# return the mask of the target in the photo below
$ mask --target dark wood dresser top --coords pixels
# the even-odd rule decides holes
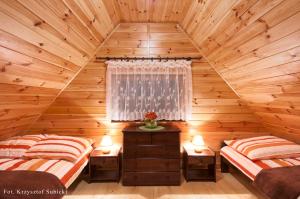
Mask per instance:
[[[153,133],[158,132],[162,133],[164,132],[168,133],[170,132],[179,133],[182,131],[179,128],[173,125],[159,125],[165,127],[164,129],[160,130],[156,130],[150,131],[152,130],[146,131],[144,131],[139,128],[142,125],[131,125],[126,127],[122,130],[124,134],[125,133],[139,132],[148,133]]]

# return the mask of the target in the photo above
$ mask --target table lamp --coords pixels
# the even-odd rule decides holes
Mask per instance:
[[[202,152],[204,147],[204,143],[203,139],[201,135],[196,135],[193,137],[192,144],[194,145],[194,149],[196,153],[200,153]]]
[[[110,149],[110,148],[113,144],[111,137],[112,136],[106,135],[104,135],[100,143],[100,145],[102,149],[101,149],[104,154],[109,154],[111,150]]]

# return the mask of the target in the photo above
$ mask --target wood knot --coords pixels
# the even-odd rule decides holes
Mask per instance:
[[[23,66],[29,66],[33,63],[24,63],[20,64]]]
[[[3,66],[2,65],[1,72],[6,72],[6,68],[7,67]]]
[[[17,79],[13,80],[13,82],[19,83],[23,81],[19,78],[15,78]]]
[[[42,82],[40,85],[41,87],[45,85],[46,83],[47,82]]]
[[[291,55],[292,58],[296,58],[298,56],[294,54]]]
[[[39,22],[34,23],[34,26],[39,26],[44,22],[41,21],[37,21]]]
[[[277,115],[274,116],[279,120],[282,121],[282,119]]]

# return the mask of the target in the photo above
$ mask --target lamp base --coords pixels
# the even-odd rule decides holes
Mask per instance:
[[[203,148],[199,148],[197,147],[193,150],[197,153],[202,153],[203,152]]]
[[[109,154],[110,153],[110,149],[102,149],[102,153],[105,154]]]

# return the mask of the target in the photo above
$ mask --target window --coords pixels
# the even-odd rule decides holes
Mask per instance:
[[[170,61],[166,62],[146,61],[125,62],[123,61],[108,61],[107,78],[107,112],[110,120],[123,121],[129,121],[142,120],[146,112],[152,111],[156,112],[159,118],[157,119],[170,120],[185,120],[189,119],[191,107],[191,95],[192,91],[191,87],[191,71],[190,62],[186,61]]]

